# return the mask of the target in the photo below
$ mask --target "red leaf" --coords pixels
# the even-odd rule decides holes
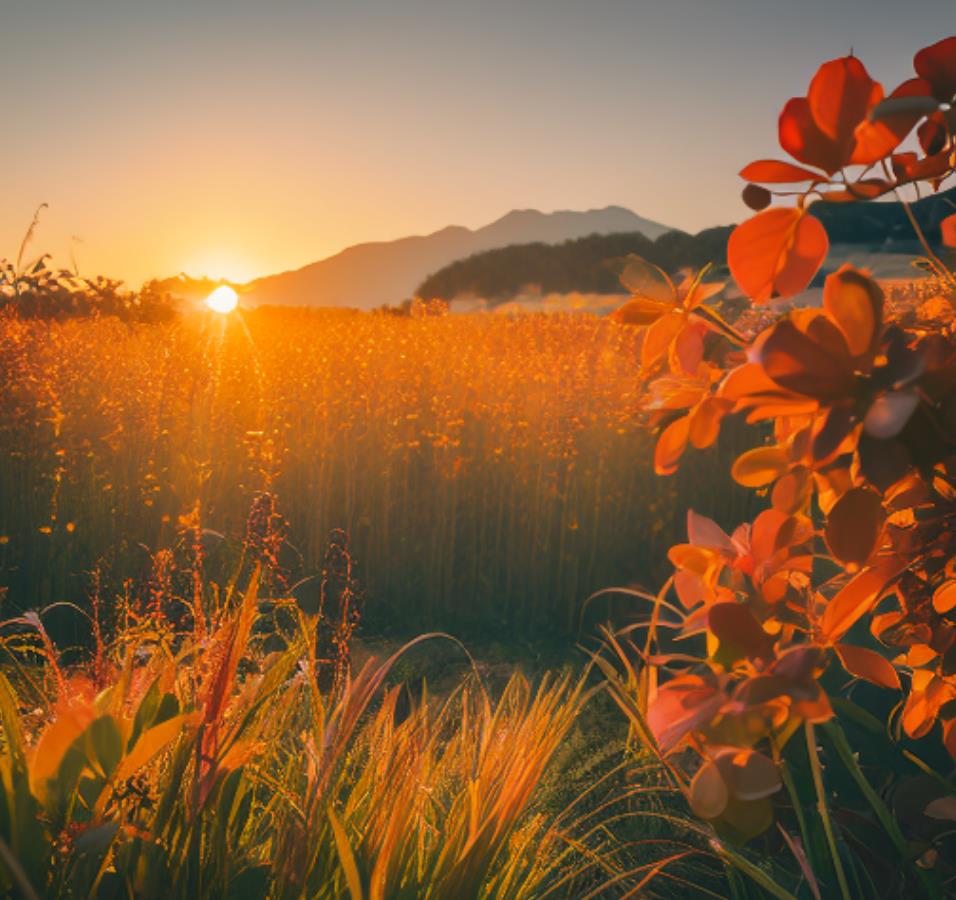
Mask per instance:
[[[777,446],[766,446],[753,449],[744,453],[736,459],[732,467],[732,477],[740,484],[747,487],[756,488],[763,487],[775,481],[787,472],[790,466],[790,459],[786,450]]]
[[[853,394],[856,382],[850,359],[832,355],[824,347],[802,332],[787,318],[777,323],[763,341],[755,347],[754,354],[762,365],[766,374],[781,387],[822,400],[841,400]]]
[[[872,279],[848,265],[844,265],[836,272],[827,277],[824,288],[823,301],[824,308],[843,333],[851,355],[858,357],[871,352],[877,345],[881,332],[884,296],[882,291]]]
[[[666,427],[659,437],[655,450],[655,472],[660,475],[671,475],[677,470],[679,460],[686,448],[689,434],[689,421],[688,416],[682,416]]]
[[[942,102],[950,102],[956,94],[956,35],[940,41],[919,51],[914,58],[914,67],[918,75],[931,84],[934,97]]]
[[[951,166],[949,153],[944,151],[920,160],[915,153],[909,152],[894,154],[891,160],[894,173],[898,180],[903,181],[930,180],[938,179],[949,173]]]
[[[729,800],[729,790],[716,764],[708,761],[700,767],[691,782],[688,797],[690,805],[694,813],[701,818],[710,820],[719,817],[726,807]]]
[[[749,749],[730,748],[718,754],[715,761],[733,795],[741,800],[750,801],[770,796],[781,788],[782,782],[777,767],[770,758],[759,752]]]
[[[721,527],[714,521],[691,510],[688,510],[687,519],[687,530],[689,542],[695,546],[708,548],[735,555],[736,551],[731,539]]]
[[[695,675],[685,675],[673,679],[660,688],[648,707],[647,722],[662,751],[666,753],[672,749],[689,733],[709,723],[720,709],[724,698],[714,685]]]
[[[882,560],[876,565],[861,572],[849,581],[828,603],[824,611],[821,622],[821,632],[828,641],[836,641],[846,633],[858,619],[871,610],[885,589],[902,567],[895,558]]]
[[[739,173],[742,178],[750,182],[767,184],[771,183],[788,184],[801,183],[805,181],[821,182],[826,180],[820,173],[785,162],[773,160],[759,160],[749,164]]]
[[[707,396],[690,412],[689,433],[689,441],[696,449],[704,449],[712,445],[719,435],[722,418],[729,412],[733,405],[732,401],[721,397]]]
[[[813,120],[822,133],[834,141],[845,153],[853,148],[855,128],[865,120],[869,109],[883,98],[882,86],[871,79],[861,61],[852,55],[827,62],[820,66],[809,87],[807,98]]]
[[[918,139],[921,147],[927,156],[935,155],[944,149],[948,138],[945,122],[941,114],[937,113],[927,118],[920,126],[917,131]]]
[[[864,433],[878,440],[887,440],[899,435],[920,403],[919,395],[914,391],[892,391],[878,397],[869,408],[864,419]]]
[[[841,497],[830,511],[827,521],[825,534],[826,542],[833,556],[846,567],[858,567],[864,564],[877,548],[885,518],[881,495],[869,488],[862,487],[849,490]]]
[[[885,658],[875,651],[849,644],[836,644],[834,648],[844,668],[849,673],[883,687],[900,690],[901,686],[898,674],[893,665]]]
[[[774,638],[765,631],[748,607],[738,602],[720,602],[711,606],[708,612],[708,628],[719,641],[719,646],[714,656],[715,661],[728,668],[742,658],[759,659],[769,662],[773,659],[773,650]]]
[[[639,296],[631,299],[612,313],[609,318],[622,324],[641,327],[645,327],[652,324],[669,312],[673,310],[673,305],[660,302]]]
[[[727,250],[728,264],[739,286],[756,303],[765,303],[776,297],[788,297],[799,293],[807,287],[826,257],[828,246],[826,231],[818,220],[797,209],[779,208],[764,211],[739,225],[730,236]]]
[[[870,165],[883,159],[893,152],[914,127],[927,113],[933,110],[932,101],[927,98],[931,88],[928,82],[915,78],[902,83],[888,99],[882,102],[879,107],[871,111],[870,118],[859,125],[854,134],[856,144],[850,162],[854,164]],[[923,104],[919,98],[924,98]]]
[[[950,247],[956,247],[956,213],[944,219],[940,224],[943,244]]]
[[[956,580],[949,580],[936,589],[933,596],[933,606],[936,612],[943,615],[956,608]]]
[[[813,120],[808,100],[802,96],[789,100],[780,114],[778,126],[778,136],[781,147],[797,160],[824,170],[828,175],[832,175],[844,165],[845,159],[839,147],[820,130]]]

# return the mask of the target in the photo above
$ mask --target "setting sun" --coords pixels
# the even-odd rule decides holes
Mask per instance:
[[[224,314],[230,313],[237,307],[238,301],[238,296],[236,291],[231,287],[227,285],[221,285],[211,292],[205,301],[208,308],[216,312]]]

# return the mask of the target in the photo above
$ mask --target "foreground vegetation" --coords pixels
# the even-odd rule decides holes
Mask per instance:
[[[0,871],[5,889],[20,896],[175,897],[471,897],[622,896],[661,871],[673,886],[714,884],[720,864],[703,830],[676,817],[674,793],[655,764],[625,751],[623,730],[605,724],[599,741],[582,736],[581,727],[600,687],[585,675],[555,674],[531,683],[517,671],[490,692],[478,670],[435,697],[424,682],[408,686],[389,680],[394,663],[421,643],[448,639],[426,634],[385,661],[365,660],[350,674],[341,666],[348,644],[319,638],[329,615],[307,616],[287,600],[283,627],[262,629],[269,572],[255,563],[225,592],[197,579],[184,626],[169,621],[167,598],[123,609],[124,625],[110,641],[93,619],[94,648],[81,665],[66,665],[34,614],[8,624],[4,645],[7,676],[0,675],[0,718],[6,740],[0,758]]]

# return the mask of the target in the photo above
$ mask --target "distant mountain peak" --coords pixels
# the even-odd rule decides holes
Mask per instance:
[[[652,239],[673,229],[641,217],[620,205],[582,211],[558,210],[548,213],[532,208],[512,210],[493,222],[475,230],[452,224],[430,234],[352,245],[331,256],[294,270],[256,279],[242,288],[245,302],[266,304],[357,307],[366,309],[397,304],[410,297],[426,277],[455,261],[488,250],[515,244],[538,243],[554,244],[594,234],[640,232]]]

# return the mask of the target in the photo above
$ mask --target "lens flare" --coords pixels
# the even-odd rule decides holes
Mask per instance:
[[[211,292],[205,301],[208,308],[216,312],[224,314],[230,313],[237,307],[238,301],[238,296],[236,291],[231,287],[227,285],[221,285]]]

